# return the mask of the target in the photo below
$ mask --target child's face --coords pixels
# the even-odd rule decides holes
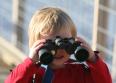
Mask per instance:
[[[55,54],[53,62],[49,65],[53,68],[58,68],[63,67],[65,62],[69,59],[70,55],[67,54],[66,51],[62,49],[58,49],[56,55]],[[54,34],[46,36],[42,36],[41,38],[48,39],[52,39],[56,37],[57,36],[59,36],[63,38],[68,38],[72,37],[71,32],[70,32],[66,30],[65,31],[64,30],[60,31],[60,32],[53,35]]]

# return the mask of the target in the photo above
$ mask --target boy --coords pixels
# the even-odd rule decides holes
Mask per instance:
[[[39,58],[38,51],[39,51],[41,47],[45,45],[47,39],[53,39],[57,36],[59,36],[62,38],[68,38],[73,37],[77,41],[82,43],[80,45],[86,49],[89,53],[89,56],[86,62],[88,66],[88,68],[83,67],[83,64],[74,64],[74,61],[70,59],[70,55],[63,49],[58,49],[56,55],[55,53],[53,61],[48,65],[52,70],[53,72],[53,75],[51,79],[51,83],[112,83],[110,74],[108,69],[106,65],[98,56],[99,54],[100,56],[99,52],[94,52],[90,47],[82,38],[78,37],[76,37],[76,28],[73,22],[69,16],[63,11],[61,9],[57,8],[47,7],[49,8],[44,8],[39,11],[36,12],[32,18],[29,27],[29,43],[30,51],[29,56],[23,63],[19,65],[13,70],[5,81],[5,83],[44,83],[43,80],[45,73],[45,68],[41,67],[37,62],[39,62]]]

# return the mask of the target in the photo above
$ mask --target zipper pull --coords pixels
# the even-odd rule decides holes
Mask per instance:
[[[32,83],[36,83],[35,76],[36,78],[36,74],[33,74],[33,76]]]

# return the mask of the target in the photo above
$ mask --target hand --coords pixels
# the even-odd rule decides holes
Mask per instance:
[[[79,37],[77,37],[76,40],[77,41],[82,43],[80,45],[86,49],[89,53],[89,55],[88,60],[94,62],[96,61],[96,58],[94,52],[88,43],[83,39]]]
[[[41,40],[36,41],[30,49],[29,56],[32,60],[35,64],[38,60],[39,62],[39,57],[38,53],[39,49],[43,46],[46,41],[45,39]]]

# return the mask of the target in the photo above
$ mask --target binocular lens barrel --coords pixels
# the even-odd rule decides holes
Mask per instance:
[[[39,54],[40,63],[46,65],[50,64],[53,60],[53,56],[52,53],[51,53],[46,49],[41,49],[40,51],[39,49],[38,56]]]
[[[84,48],[80,46],[78,46],[74,53],[74,55],[77,61],[82,62],[87,60],[89,56],[89,52]]]

